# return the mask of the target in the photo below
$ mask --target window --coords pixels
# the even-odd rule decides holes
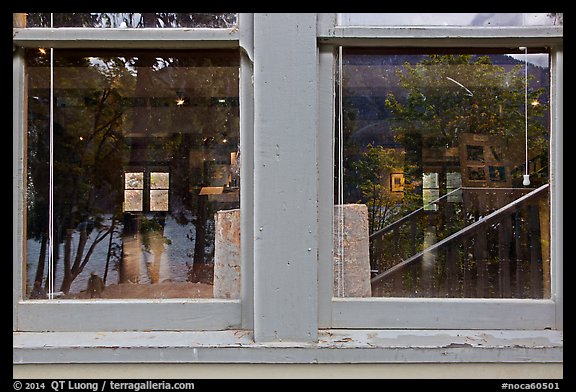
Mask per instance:
[[[232,157],[238,156],[239,142],[238,79],[239,57],[237,51],[99,51],[53,50],[53,82],[51,86],[46,50],[32,49],[27,52],[29,120],[28,134],[27,233],[27,285],[29,292],[35,287],[37,296],[43,287],[48,298],[56,296],[66,299],[82,298],[88,295],[87,285],[91,276],[103,277],[104,288],[100,294],[104,298],[209,298],[213,296],[214,264],[229,261],[214,260],[216,211],[239,209],[239,187],[231,185]],[[220,195],[206,195],[203,191],[206,186],[218,186]],[[54,109],[50,117],[50,93],[54,102]],[[46,240],[53,250],[43,252]],[[46,200],[51,202],[49,210],[44,209]],[[52,162],[40,158],[51,156]]]
[[[507,34],[504,29],[491,29],[489,24],[471,23],[475,15],[427,15],[355,14],[344,14],[320,20],[319,41],[326,45],[320,62],[335,75],[332,81],[335,106],[325,103],[325,115],[332,113],[336,120],[325,119],[323,137],[333,134],[333,162],[331,173],[326,164],[324,174],[332,179],[324,186],[333,192],[334,210],[325,212],[327,221],[333,215],[333,234],[326,237],[325,259],[332,258],[332,267],[322,270],[334,287],[323,299],[326,321],[336,328],[549,328],[558,325],[558,306],[562,303],[561,260],[550,245],[562,234],[554,228],[558,181],[554,181],[562,125],[556,120],[562,106],[556,83],[562,72],[561,43],[537,38],[542,30],[555,30],[562,25],[562,15],[542,14],[541,18],[512,21],[502,14],[494,15],[500,25],[512,26]],[[443,17],[460,17],[445,27]],[[550,28],[530,27],[536,19]],[[523,39],[507,36],[514,29]]]
[[[237,14],[92,14],[28,14],[14,62],[22,81],[17,88],[26,116],[19,119],[25,142],[25,195],[24,250],[17,269],[22,275],[22,298],[18,302],[20,329],[59,329],[76,328],[45,316],[40,324],[28,324],[35,314],[73,312],[83,307],[81,300],[91,300],[88,319],[94,319],[95,328],[171,328],[172,321],[157,323],[149,299],[167,299],[160,312],[169,311],[175,326],[183,321],[170,308],[182,307],[196,309],[200,322],[185,321],[184,329],[207,329],[241,325],[239,296],[226,295],[232,285],[239,292],[240,276],[227,271],[240,263],[240,243],[235,252],[223,252],[217,248],[230,245],[216,234],[220,228],[216,216],[226,212],[240,223],[240,86],[241,58],[238,35],[230,32],[237,23]],[[172,34],[186,36],[187,47],[181,47],[184,41],[163,36],[161,30],[142,29],[152,34],[136,49],[132,38],[124,37],[124,28],[169,27]],[[129,306],[132,317],[116,323],[113,316]],[[42,30],[48,30],[57,38],[51,49]],[[92,33],[94,40],[87,43],[73,37]],[[202,321],[202,313],[218,309],[216,316]],[[101,321],[91,315],[97,309],[105,309]],[[72,32],[58,27],[83,27]],[[33,29],[55,25],[56,29]],[[135,306],[130,300],[144,300]],[[23,17],[14,19],[23,25]]]
[[[124,171],[124,197],[123,212],[144,212],[144,199],[148,200],[147,211],[169,211],[169,172],[150,172],[146,173],[142,171]],[[144,193],[145,173],[148,185],[147,193],[148,197],[144,198]]]
[[[562,312],[562,24],[487,26],[390,26],[329,14],[299,13],[241,14],[154,14],[105,14],[31,15],[13,31],[14,151],[14,327],[16,361],[48,363],[59,360],[41,348],[55,343],[54,352],[73,362],[93,361],[176,362],[396,362],[400,356],[414,362],[466,360],[472,362],[522,361],[536,351],[535,361],[561,362]],[[465,342],[461,331],[475,338],[486,332],[497,337],[488,349]],[[106,348],[122,348],[111,360]]]
[[[527,53],[525,63],[522,55],[499,53],[424,52],[417,54],[346,48],[342,55],[342,125],[336,137],[344,139],[337,154],[342,164],[338,200],[344,204],[361,203],[367,206],[367,226],[369,230],[369,265],[372,296],[471,298],[550,298],[549,208],[549,62],[547,53]],[[387,173],[401,169],[403,178],[390,173],[397,182],[394,188],[387,186]],[[357,255],[344,249],[339,251],[353,260]],[[347,279],[345,266],[337,279]],[[401,194],[397,194],[401,178],[404,182]],[[526,172],[530,183],[523,184]]]

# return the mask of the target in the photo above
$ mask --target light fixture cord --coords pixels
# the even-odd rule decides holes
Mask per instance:
[[[527,51],[527,47],[524,48],[525,54],[525,93],[525,174],[529,176],[528,147],[528,72]]]

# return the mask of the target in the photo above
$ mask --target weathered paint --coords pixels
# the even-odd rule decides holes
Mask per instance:
[[[213,28],[181,28],[175,29],[153,28],[140,29],[66,28],[27,28],[27,29],[13,29],[13,44],[24,47],[87,48],[156,48],[160,47],[165,49],[202,48],[231,48],[238,47],[239,34],[236,28],[219,29]]]
[[[563,268],[563,218],[564,214],[563,203],[563,52],[560,47],[552,51],[551,62],[556,71],[552,73],[551,92],[551,107],[554,108],[551,114],[552,139],[551,148],[551,166],[550,170],[551,182],[551,220],[550,224],[551,230],[551,269],[552,279],[551,283],[552,297],[556,305],[556,329],[563,330],[563,283],[564,279]]]
[[[254,163],[253,159],[254,151],[254,103],[253,80],[253,51],[254,47],[253,40],[254,34],[253,30],[254,24],[253,13],[240,13],[238,23],[240,38],[240,46],[241,50],[240,57],[241,62],[240,73],[240,174],[241,181],[240,198],[240,208],[243,212],[240,217],[241,221],[240,226],[244,234],[240,239],[241,243],[241,270],[242,270],[240,287],[242,300],[241,305],[242,329],[253,329],[254,287],[254,271],[253,267],[254,253],[253,235],[254,219]]]
[[[241,309],[240,300],[204,299],[110,300],[58,300],[50,301],[42,300],[24,301],[19,303],[19,331],[95,331],[176,330],[215,330],[233,328],[239,328],[241,324]]]
[[[332,324],[332,312],[331,305],[333,289],[333,221],[334,199],[334,133],[335,119],[334,114],[335,106],[335,48],[328,46],[320,46],[319,50],[318,113],[319,111],[317,144],[318,154],[318,200],[323,202],[318,202],[318,318],[319,328],[329,328]],[[318,19],[323,19],[320,13]],[[319,20],[319,26],[323,22]]]
[[[335,298],[333,302],[333,328],[381,328],[385,326],[389,328],[466,329],[554,329],[555,319],[555,305],[553,301],[547,300],[515,299],[480,299],[462,298],[458,299],[432,298],[395,298],[374,297],[370,298]]]
[[[324,23],[318,37],[320,43],[329,43],[334,45],[353,46],[424,47],[436,46],[451,47],[499,47],[540,46],[561,45],[563,38],[563,26],[500,27],[488,28],[484,26],[478,27],[432,27],[396,26],[392,27],[386,26],[337,26],[330,28]]]
[[[388,330],[384,331],[364,330],[321,330],[317,342],[254,342],[252,332],[241,330],[224,331],[184,332],[139,332],[21,333],[14,334],[13,363],[198,363],[440,363],[455,363],[470,362],[477,363],[506,362],[535,363],[539,362],[558,363],[562,362],[563,337],[560,331],[534,331],[448,330],[438,331],[416,330]]]
[[[18,304],[22,297],[25,289],[24,282],[24,245],[25,241],[24,226],[25,219],[23,178],[25,178],[24,151],[25,147],[24,128],[24,124],[26,112],[25,107],[25,90],[24,53],[23,49],[18,49],[14,52],[13,59],[13,154],[13,176],[12,180],[13,186],[13,247],[12,253],[13,295],[13,329],[18,331],[19,309]]]
[[[254,95],[255,99],[254,142],[254,323],[256,341],[315,341],[317,333],[317,258],[318,205],[317,178],[317,73],[316,14],[277,13],[277,14],[254,14]]]
[[[334,284],[333,295],[337,297],[371,297],[368,220],[368,214],[366,204],[349,204],[347,205],[334,207],[334,229],[333,239],[335,251],[333,265]],[[240,242],[241,238],[240,229],[240,220],[241,214],[239,209],[218,211],[215,215],[215,242],[213,298],[236,299],[241,298],[241,287]],[[343,219],[342,226],[339,219]]]

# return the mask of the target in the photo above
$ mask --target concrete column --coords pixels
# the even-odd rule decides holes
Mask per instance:
[[[334,261],[333,265],[334,271],[333,297],[371,297],[370,272],[369,243],[368,212],[366,204],[348,204],[334,207]]]
[[[334,233],[333,237],[334,247],[333,267],[334,271],[334,282],[333,297],[371,297],[369,246],[368,212],[365,204],[349,204],[342,206],[334,206]],[[215,217],[215,253],[213,298],[235,299],[240,298],[240,209],[234,210],[218,211]]]
[[[214,279],[213,294],[214,298],[232,299],[236,299],[240,298],[240,262],[241,258],[240,253],[240,209],[218,211],[215,215],[215,243],[214,266]]]

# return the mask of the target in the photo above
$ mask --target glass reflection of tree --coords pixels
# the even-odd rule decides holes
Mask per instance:
[[[229,100],[219,105],[217,97],[224,97],[237,89],[237,70],[229,66],[237,62],[229,53],[200,53],[196,56],[178,55],[159,57],[157,52],[141,53],[133,59],[133,65],[137,72],[135,95],[139,103],[132,114],[133,124],[127,125],[135,134],[146,135],[147,145],[143,156],[137,157],[135,149],[130,156],[140,162],[151,162],[169,166],[171,175],[171,203],[170,213],[180,225],[192,224],[195,228],[187,236],[194,244],[191,267],[187,280],[210,283],[211,273],[214,229],[213,216],[217,206],[204,195],[200,195],[200,188],[209,185],[209,164],[219,157],[228,155],[238,146],[238,113]],[[133,137],[132,141],[138,141],[141,137]]]
[[[115,27],[138,28],[162,27],[177,28],[189,27],[208,28],[223,28],[232,26],[236,21],[236,14],[232,13],[52,13],[29,13],[26,18],[28,27],[50,27],[52,22],[54,27]]]
[[[459,146],[461,134],[468,133],[499,136],[506,143],[502,147],[510,160],[519,166],[523,165],[525,124],[524,111],[524,64],[494,64],[491,56],[453,55],[431,55],[427,56],[405,56],[403,67],[398,67],[395,73],[390,72],[391,67],[383,66],[379,69],[389,91],[384,100],[377,94],[362,97],[362,106],[349,95],[343,96],[345,152],[344,163],[344,179],[346,198],[356,198],[369,206],[376,206],[384,200],[391,200],[388,190],[379,178],[392,167],[403,167],[405,182],[404,199],[398,199],[397,208],[386,207],[388,214],[371,213],[370,227],[376,229],[383,226],[383,220],[401,216],[419,204],[415,193],[421,186],[423,170],[423,148],[439,151]],[[530,88],[528,100],[539,104],[529,106],[529,149],[531,157],[546,156],[548,147],[547,135],[543,119],[547,110],[547,102],[544,98],[545,89],[534,82],[534,75],[529,75]],[[388,127],[393,139],[390,146],[363,145],[353,137],[365,113],[370,113]],[[351,81],[359,88],[373,85],[374,72],[354,72],[354,65],[347,65],[348,80],[344,82],[345,95]],[[535,185],[546,181],[547,173],[541,172],[532,180]],[[400,159],[394,157],[394,149],[400,148],[405,152]],[[517,170],[515,184],[521,184],[521,170]],[[455,80],[463,86],[472,86],[473,93],[450,80]],[[398,56],[386,56],[393,62]],[[409,62],[411,58],[420,60],[414,64]],[[360,170],[369,166],[371,170]]]
[[[525,118],[524,113],[524,64],[503,55],[476,56],[468,55],[433,55],[381,56],[371,53],[358,56],[353,52],[345,57],[343,110],[344,118],[344,195],[347,200],[368,204],[370,234],[422,206],[421,191],[423,175],[431,165],[439,176],[440,195],[447,193],[449,187],[447,183],[448,173],[459,172],[458,153],[464,140],[463,134],[481,135],[481,139],[503,140],[490,151],[496,158],[506,154],[506,160],[517,167],[511,170],[513,186],[521,187],[524,161]],[[416,214],[403,224],[374,238],[371,249],[371,258],[375,263],[374,268],[383,271],[424,249],[426,233],[434,232],[438,241],[457,231],[478,217],[459,204],[445,203],[437,214]],[[547,109],[546,88],[538,83],[546,80],[547,70],[530,65],[529,78],[529,105],[528,149],[531,159],[548,158],[548,134],[545,127]],[[403,195],[394,197],[383,180],[391,168],[402,168],[405,183]],[[537,173],[531,174],[532,185],[537,186],[547,182],[548,173],[545,167]],[[402,275],[404,288],[416,283],[408,268]],[[501,173],[486,171],[486,176],[491,175],[495,181],[503,178]],[[388,91],[387,95],[380,94],[375,85]],[[356,64],[364,66],[369,70],[363,73]],[[439,263],[436,272],[441,274],[443,264]],[[381,78],[379,83],[373,82],[376,77]],[[369,90],[369,95],[360,93]]]
[[[152,134],[142,159],[169,165],[171,173],[171,214],[180,225],[189,225],[191,212],[195,231],[194,267],[211,261],[205,250],[211,236],[207,232],[215,206],[198,195],[200,186],[206,183],[205,170],[192,170],[190,164],[191,149],[209,143],[217,145],[207,148],[207,159],[218,150],[236,148],[238,141],[238,112],[229,104],[214,106],[214,97],[221,96],[237,83],[237,71],[229,67],[212,67],[211,55],[158,57],[158,53],[146,53],[133,57],[86,57],[69,52],[55,50],[55,75],[56,79],[54,125],[54,227],[55,243],[64,245],[63,265],[59,265],[58,245],[54,247],[54,277],[58,268],[63,268],[64,276],[60,289],[67,294],[73,281],[88,265],[96,245],[117,231],[122,226],[123,169],[138,152],[133,149],[133,139],[126,135],[136,130]],[[41,282],[45,273],[46,246],[48,238],[49,118],[48,113],[49,89],[36,88],[30,101],[28,139],[27,236],[41,242],[35,280]],[[195,109],[183,116],[176,113],[179,108],[157,112],[155,107],[174,102],[176,96],[154,97],[155,91],[166,91],[166,82],[170,89],[180,83],[188,83],[188,97],[197,96]],[[48,75],[46,54],[28,51],[28,66],[45,68],[44,76]],[[129,124],[126,96],[127,90],[142,98],[132,111],[133,123]],[[105,275],[106,277],[109,259],[117,260],[120,256],[110,236]],[[79,90],[73,83],[80,77],[91,79],[92,88]],[[171,70],[179,67],[187,72],[177,80],[171,78]],[[204,95],[192,91],[194,85],[211,86]],[[76,231],[79,239],[73,255],[72,236]],[[199,69],[212,70],[208,80],[198,81],[207,74]],[[105,215],[112,213],[111,224],[105,222]],[[230,144],[221,143],[224,137],[228,138]],[[189,278],[195,277],[191,270]],[[229,53],[223,58],[230,59]]]
[[[405,168],[404,160],[405,152],[398,149],[385,148],[379,145],[375,146],[369,144],[358,158],[352,161],[350,165],[350,172],[354,174],[349,176],[348,185],[360,191],[361,197],[360,202],[367,203],[369,232],[371,234],[383,228],[388,224],[393,222],[398,216],[418,203],[418,199],[413,191],[413,184],[409,184],[409,189],[403,188],[402,192],[394,192],[391,188],[391,174],[399,168]]]
[[[507,70],[503,64],[494,64],[490,56],[454,55],[431,55],[414,65],[406,64],[404,68],[397,71],[400,85],[404,91],[404,100],[391,93],[386,100],[386,107],[391,111],[393,118],[393,129],[397,139],[405,145],[421,150],[422,146],[445,149],[459,146],[459,136],[466,133],[498,136],[502,138],[509,160],[523,165],[525,124],[524,109],[524,88],[525,82],[522,63],[511,66]],[[531,156],[538,156],[547,153],[547,141],[544,123],[540,119],[544,117],[547,110],[547,101],[542,99],[545,92],[544,87],[532,87],[529,92],[528,101],[541,103],[529,107],[529,148]],[[458,85],[471,86],[472,92]],[[451,83],[451,78],[459,83]],[[534,76],[530,74],[529,79],[533,80]]]
[[[80,57],[55,56],[55,80],[59,81],[55,95],[54,126],[54,208],[53,212],[55,244],[64,243],[63,276],[60,291],[67,293],[73,281],[86,267],[97,244],[113,233],[115,224],[105,225],[102,213],[112,205],[118,205],[118,194],[113,190],[118,189],[117,167],[121,166],[121,153],[123,149],[123,139],[119,129],[121,117],[119,98],[113,87],[115,75],[110,72],[99,72],[90,65],[88,59]],[[50,91],[46,89],[37,89],[30,105],[28,140],[28,214],[29,218],[28,233],[29,238],[41,238],[42,242],[35,280],[40,282],[44,273],[48,227],[49,132],[48,104]],[[84,97],[75,96],[74,80],[78,80],[80,69],[92,69],[92,75],[102,88],[87,91]],[[46,56],[41,52],[28,51],[28,66],[46,66]],[[54,280],[59,258],[59,247],[54,245]],[[78,242],[73,255],[72,234],[78,230]],[[83,107],[82,111],[67,108],[79,105]],[[88,239],[94,231],[96,233],[90,244]]]

